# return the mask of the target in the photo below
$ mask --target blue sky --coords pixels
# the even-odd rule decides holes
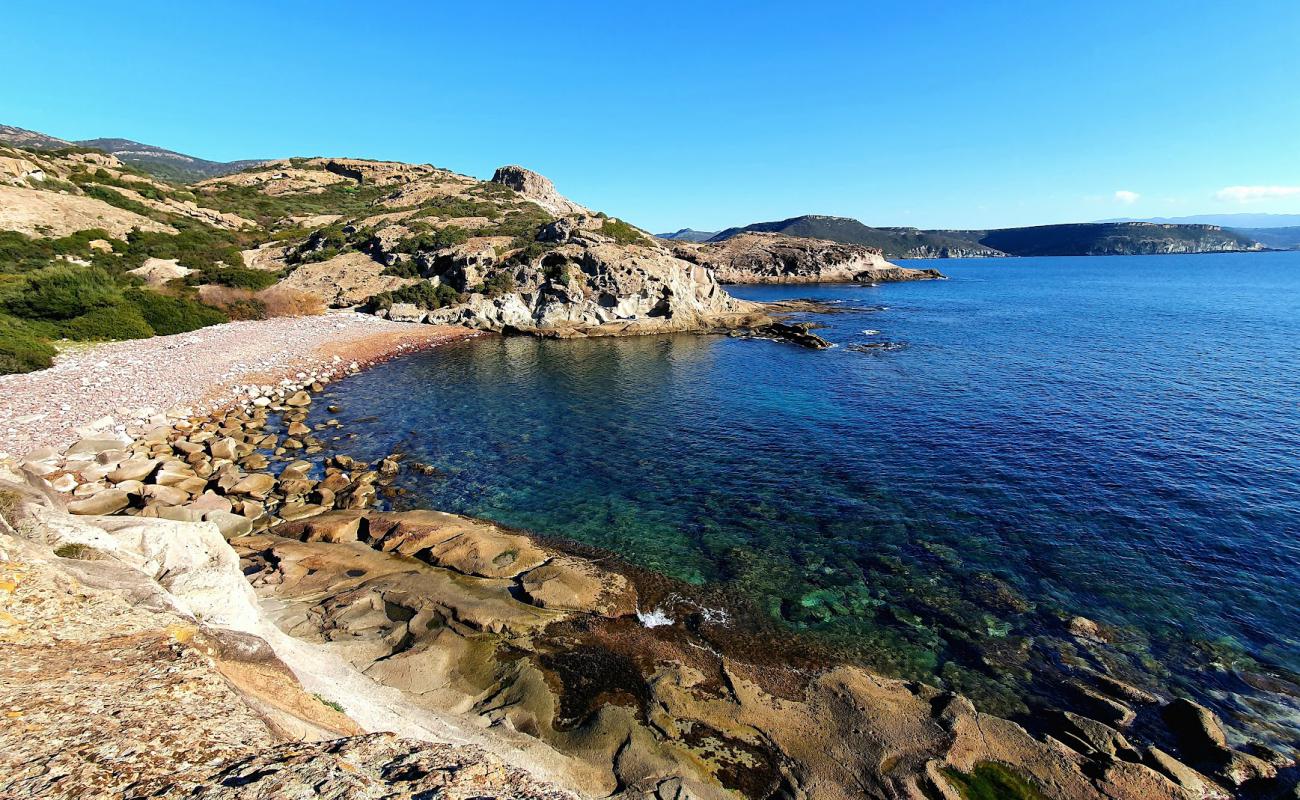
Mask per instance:
[[[20,3],[9,4],[0,38],[0,121],[69,138],[123,136],[218,160],[317,154],[429,162],[481,177],[504,163],[520,163],[552,177],[562,193],[656,231],[688,226],[707,229],[809,213],[853,216],[875,226],[982,227],[1231,211],[1300,213],[1300,2],[1001,2],[599,3]]]

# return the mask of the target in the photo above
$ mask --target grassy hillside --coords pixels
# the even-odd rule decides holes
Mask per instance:
[[[74,148],[88,148],[114,155],[126,164],[153,176],[173,183],[184,184],[234,173],[263,162],[259,160],[244,160],[229,162],[210,161],[163,148],[120,138],[100,138],[76,141],[70,141],[14,126],[0,125],[0,144],[31,150],[53,151]]]
[[[332,258],[364,256],[363,294],[355,303],[411,302],[428,309],[459,301],[460,292],[448,286],[410,285],[440,252],[464,245],[490,248],[510,269],[512,253],[532,255],[555,245],[537,241],[537,233],[555,217],[508,187],[463,176],[430,166],[340,159],[288,159],[179,187],[97,150],[79,147],[21,150],[0,146],[0,157],[25,166],[27,176],[10,176],[0,183],[7,203],[46,215],[24,229],[0,229],[0,373],[29,371],[49,366],[57,340],[110,340],[183,332],[230,319],[247,319],[323,308],[321,297],[283,282],[300,270],[333,275]],[[641,242],[644,234],[623,222],[597,214],[601,233],[622,244]],[[463,290],[490,291],[505,280],[501,275],[486,275]],[[158,267],[160,259],[167,275],[158,280],[145,273]],[[85,220],[104,220],[104,226],[84,225]],[[244,253],[259,261],[248,267]]]
[[[177,183],[190,183],[209,178],[227,175],[260,164],[261,160],[244,160],[229,162],[216,162],[195,157],[158,147],[118,138],[102,138],[78,141],[77,145],[98,149],[118,157],[121,161],[161,179]]]

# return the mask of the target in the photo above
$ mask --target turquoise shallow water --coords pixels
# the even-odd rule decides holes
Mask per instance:
[[[815,317],[836,348],[821,353],[772,342],[692,335],[579,341],[488,337],[397,360],[326,388],[312,420],[338,417],[356,437],[337,444],[341,451],[371,460],[398,449],[442,471],[433,477],[405,471],[401,503],[467,513],[608,548],[638,563],[693,582],[725,585],[794,630],[806,631],[881,669],[947,684],[1002,712],[1024,713],[1026,701],[1060,698],[1062,677],[1081,668],[1104,669],[1156,689],[1191,692],[1231,717],[1295,740],[1300,639],[1300,253],[1231,255],[935,261],[951,281],[868,286],[737,287],[735,294],[754,299],[813,297],[835,301],[843,312]],[[1066,620],[1080,614],[1105,625],[1110,646],[1093,648],[1068,635]],[[863,353],[849,347],[871,341],[906,345]]]

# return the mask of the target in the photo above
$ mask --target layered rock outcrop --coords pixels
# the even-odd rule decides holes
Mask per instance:
[[[149,797],[272,798],[315,795],[328,786],[328,796],[370,796],[395,798],[504,796],[559,800],[573,796],[474,746],[409,739],[386,733],[369,735],[336,704],[308,692],[262,634],[280,635],[265,623],[236,557],[213,525],[122,517],[69,517],[51,498],[7,476],[0,483],[0,703],[6,712],[0,728],[0,797]]]
[[[537,204],[552,214],[559,216],[570,214],[590,214],[589,210],[561,195],[549,179],[537,173],[517,165],[508,165],[498,168],[495,172],[491,182],[509,187],[525,198]]]
[[[712,268],[720,282],[725,284],[772,283],[879,282],[936,279],[944,277],[935,269],[920,270],[900,267],[887,261],[881,250],[871,247],[769,233],[741,233],[714,244],[678,243],[673,252],[680,257]]]

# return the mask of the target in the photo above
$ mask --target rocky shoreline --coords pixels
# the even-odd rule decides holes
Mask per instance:
[[[1278,754],[1234,748],[1213,713],[1187,700],[1165,700],[1112,683],[1091,687],[1111,716],[1096,719],[1065,712],[1044,724],[1046,736],[979,711],[961,696],[839,664],[764,626],[728,624],[684,587],[597,553],[435,510],[392,514],[374,509],[399,471],[423,469],[395,455],[367,465],[329,451],[338,423],[307,424],[311,395],[334,376],[307,372],[302,379],[242,387],[234,402],[215,413],[176,415],[138,436],[93,434],[66,448],[31,453],[5,488],[6,568],[104,588],[92,574],[110,567],[144,571],[153,590],[116,577],[108,592],[133,609],[161,592],[202,641],[226,641],[228,628],[257,634],[239,646],[273,668],[287,696],[306,697],[306,684],[319,682],[325,710],[303,701],[289,710],[252,703],[256,717],[334,744],[293,751],[298,781],[346,751],[393,759],[428,746],[365,739],[360,732],[397,729],[397,720],[417,718],[416,738],[485,746],[503,759],[588,796],[671,797],[962,797],[959,787],[992,769],[1008,770],[1046,797],[1221,798],[1248,791],[1267,797],[1289,765]],[[221,797],[219,776],[277,759],[272,735],[252,740],[256,750],[222,751],[218,770],[139,768],[138,780],[167,794],[187,785]],[[1126,738],[1134,707],[1152,707],[1179,745],[1173,753]],[[218,668],[232,644],[196,646],[160,637],[158,647]],[[50,684],[16,702],[21,682],[0,703],[20,708],[60,688]],[[22,652],[41,666],[60,653],[49,648]],[[374,712],[375,693],[405,711]],[[29,578],[0,585],[12,602]],[[549,791],[517,774],[505,784]],[[95,770],[76,764],[62,767],[86,776]],[[199,737],[196,719],[179,735]]]

